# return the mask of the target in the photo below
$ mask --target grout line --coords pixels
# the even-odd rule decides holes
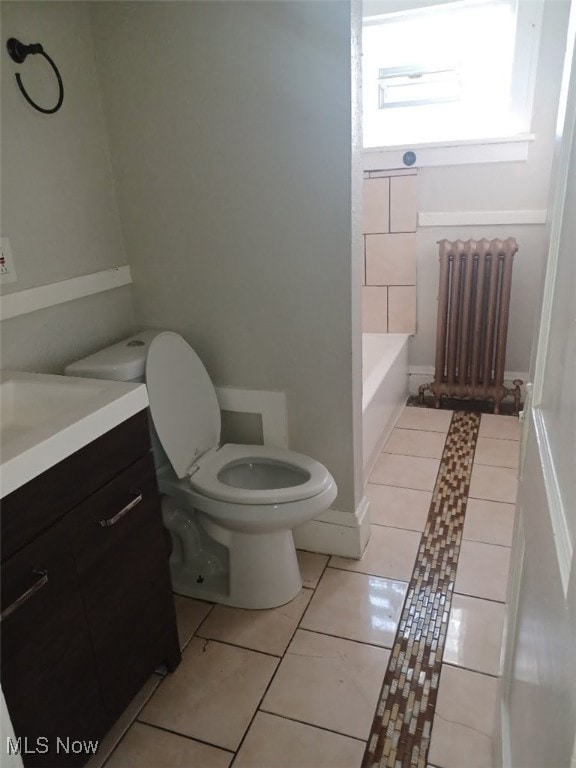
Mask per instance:
[[[498,680],[501,674],[497,673],[496,674],[483,671],[479,671],[478,669],[457,664],[453,662],[449,662],[443,661],[442,664],[449,667],[475,673],[483,676]]]
[[[357,741],[363,744],[366,744],[367,740],[357,736],[353,736],[349,734],[314,723],[313,723],[293,717],[280,714],[271,710],[261,709],[260,712],[293,722],[301,724],[333,734],[343,736],[343,737]]]
[[[469,538],[463,535],[462,540],[468,542],[475,544],[483,544],[489,546],[494,546],[499,547],[503,549],[511,550],[512,543],[508,544],[502,544],[495,542]]]
[[[411,568],[410,575],[408,578],[389,576],[384,576],[384,575],[367,571],[341,567],[336,565],[329,565],[328,567],[332,570],[347,573],[357,574],[359,575],[366,576],[396,583],[400,582],[408,585],[416,562],[417,552],[416,553]],[[362,562],[360,561],[355,561],[353,562]]]
[[[360,640],[341,635],[338,635],[324,631],[299,626],[298,629],[301,631],[346,641],[361,645],[390,651],[392,647],[391,645],[383,645],[368,641]],[[399,621],[395,623],[398,625]],[[286,653],[288,653],[288,648]]]
[[[422,535],[424,528],[419,529],[402,527],[398,525],[393,525],[386,523],[381,523],[371,520],[370,526],[371,525],[383,528],[391,528],[391,529],[404,531],[412,533],[418,533]]]
[[[194,637],[211,642],[217,643],[231,647],[242,649],[254,653],[265,655],[274,659],[278,660],[283,658],[283,654],[275,654],[268,651],[257,649],[229,641],[218,638],[208,637],[205,635],[195,634]]]
[[[261,711],[261,707],[266,696],[273,682],[285,656],[301,623],[304,616],[314,598],[314,594],[319,583],[326,569],[329,559],[328,557],[326,562],[318,579],[316,586],[311,589],[312,594],[305,609],[288,641],[286,648],[279,661],[248,724],[230,764],[229,768],[232,768],[236,758],[250,730],[258,712]]]
[[[186,739],[193,742],[197,742],[223,751],[233,755],[235,754],[233,750],[211,742],[195,737],[189,735],[148,721],[142,720],[138,718],[136,722],[166,733]]]
[[[454,594],[461,595],[467,597],[473,597],[479,599],[485,600],[487,602],[504,605],[506,604],[506,599],[502,600],[498,600],[493,598],[489,598],[484,596],[481,597],[477,595],[471,594],[467,592],[463,592],[455,588],[454,589]]]

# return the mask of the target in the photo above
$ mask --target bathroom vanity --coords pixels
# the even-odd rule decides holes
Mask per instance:
[[[92,750],[82,742],[100,740],[156,668],[176,669],[180,656],[168,563],[168,548],[162,519],[145,409],[139,411],[3,497],[1,512],[2,558],[1,613],[1,658],[2,686],[25,766],[78,766],[88,762]]]

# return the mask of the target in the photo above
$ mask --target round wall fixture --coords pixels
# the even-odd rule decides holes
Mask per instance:
[[[27,93],[24,87],[19,73],[15,74],[18,86],[22,94],[28,103],[35,109],[40,112],[47,114],[53,114],[59,110],[63,102],[64,92],[62,80],[59,72],[54,62],[51,58],[44,50],[40,43],[26,45],[13,37],[7,40],[7,49],[10,56],[15,62],[20,64],[24,62],[28,55],[33,54],[39,54],[45,58],[52,68],[56,76],[59,88],[59,97],[56,105],[52,108],[48,109],[40,106],[33,101]]]
[[[411,166],[415,164],[417,158],[415,153],[412,151],[408,151],[404,153],[403,157],[403,161],[406,166]]]

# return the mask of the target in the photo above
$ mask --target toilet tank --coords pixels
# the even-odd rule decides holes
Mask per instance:
[[[156,329],[143,331],[82,359],[68,365],[65,369],[65,375],[72,376],[132,382],[145,382],[145,366],[149,347],[153,339],[163,331]],[[149,415],[149,421],[150,435],[155,466],[157,470],[168,465],[169,461],[158,439],[152,420]]]
[[[65,374],[71,376],[132,382],[144,382],[146,360],[149,347],[152,341],[162,331],[155,329],[143,331],[71,364],[65,367]]]

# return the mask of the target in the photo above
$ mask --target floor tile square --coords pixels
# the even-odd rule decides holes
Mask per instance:
[[[520,440],[521,429],[518,417],[512,416],[505,416],[490,414],[482,414],[478,437],[513,440]]]
[[[446,436],[443,432],[439,432],[409,429],[395,428],[392,431],[383,449],[383,453],[388,453],[438,459],[442,457]]]
[[[164,681],[160,675],[152,674],[121,715],[103,739],[100,741],[97,753],[88,761],[85,768],[101,768],[129,728],[140,711],[158,687]]]
[[[397,428],[441,432],[447,433],[451,423],[453,411],[449,410],[441,410],[406,406],[396,424]]]
[[[432,492],[368,483],[365,494],[370,502],[370,517],[373,524],[390,526],[405,529],[420,531],[424,530],[432,498]]]
[[[417,552],[420,544],[421,534],[417,532],[375,525],[372,525],[370,538],[361,560],[333,556],[328,564],[332,567],[387,578],[409,581],[413,572]]]
[[[233,758],[233,754],[172,733],[166,732],[148,725],[136,722],[131,727],[106,764],[106,768],[159,768],[159,766],[174,768],[189,768],[196,765],[206,768],[228,768]]]
[[[502,439],[480,437],[478,438],[474,458],[474,463],[479,464],[513,468],[517,470],[519,463],[519,441]]]
[[[425,458],[382,453],[378,456],[368,482],[379,484],[429,491],[434,489],[440,463],[438,459]]]
[[[237,749],[279,661],[268,655],[194,637],[184,651],[181,664],[175,672],[166,678],[140,714],[139,720],[233,751]]]
[[[234,764],[235,768],[360,768],[365,747],[365,742],[263,712],[258,712],[238,753]]]
[[[407,583],[351,572],[327,568],[300,624],[302,628],[382,646],[392,647],[407,589]]]
[[[350,736],[361,739],[368,738],[389,656],[389,651],[333,637],[298,630],[262,703],[262,710],[329,729]]]
[[[456,575],[455,586],[455,592],[500,602],[506,602],[510,556],[510,548],[464,540],[462,540]]]
[[[496,676],[500,675],[500,659],[505,610],[503,604],[466,596],[454,593],[449,619],[449,623],[443,659],[445,663]]]
[[[498,680],[488,676],[443,665],[440,680],[437,703],[433,724],[430,748],[428,757],[431,763],[447,768],[489,768],[493,765],[492,744],[498,692]]]
[[[517,479],[517,470],[509,468],[482,465],[474,464],[472,470],[469,493],[469,497],[489,500],[513,504],[515,504],[516,500],[518,484]]]
[[[213,604],[178,595],[174,595],[178,634],[180,646],[183,649],[212,608]]]
[[[300,593],[289,603],[274,609],[262,610],[247,610],[221,605],[216,605],[197,632],[198,636],[217,640],[255,650],[280,656],[284,653],[313,594],[311,590],[302,589]]]
[[[478,499],[469,499],[467,503],[463,535],[463,539],[510,547],[512,542],[515,514],[515,505]]]
[[[330,556],[305,551],[303,550],[297,550],[298,563],[301,575],[303,586],[314,589],[317,585]]]

